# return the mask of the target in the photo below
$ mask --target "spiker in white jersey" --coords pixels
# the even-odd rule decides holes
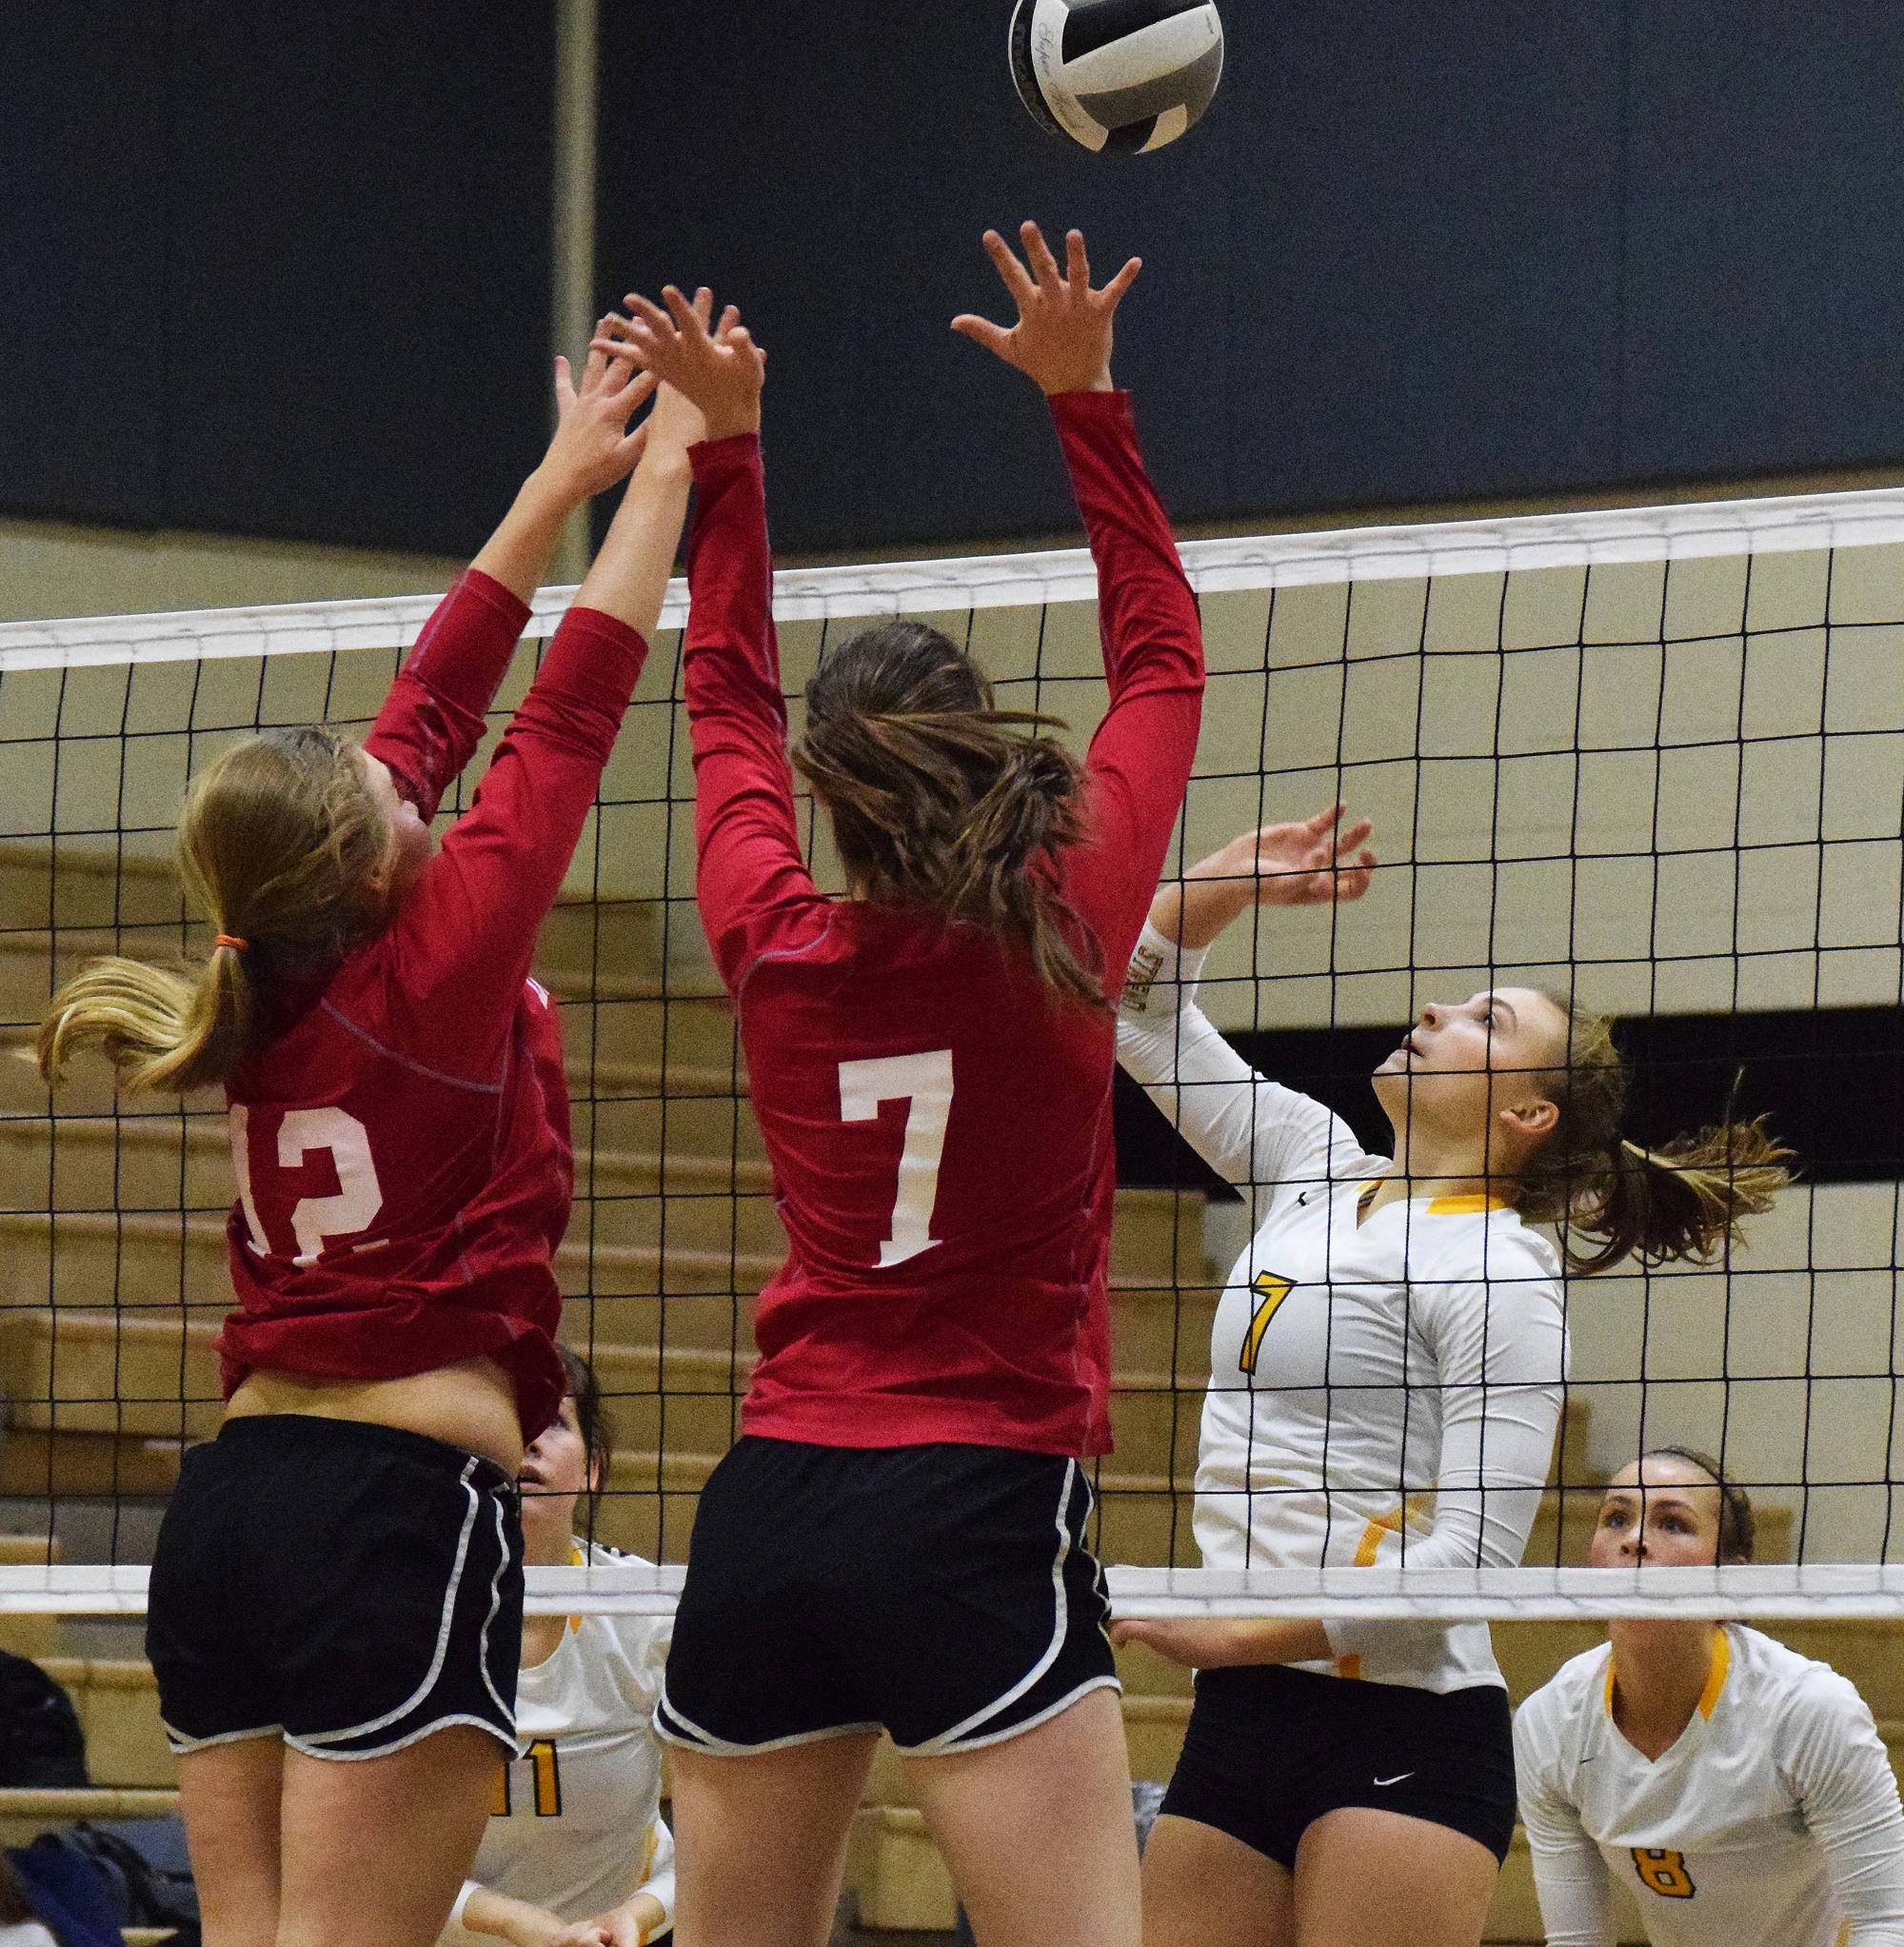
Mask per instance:
[[[1020,97],[1040,124],[1095,152],[1140,153],[1159,149],[1185,132],[1206,109],[1221,78],[1223,30],[1215,5],[1205,0],[1017,0],[1010,30],[1011,66]]]

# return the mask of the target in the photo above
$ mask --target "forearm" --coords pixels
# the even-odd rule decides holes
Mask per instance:
[[[1324,1660],[1333,1655],[1323,1623],[1312,1619],[1193,1618],[1121,1620],[1113,1625],[1113,1641],[1120,1646],[1140,1642],[1179,1666],[1199,1670]]]
[[[1323,1659],[1333,1656],[1325,1627],[1320,1621],[1274,1619],[1236,1619],[1227,1625],[1230,1640],[1219,1659],[1213,1659],[1205,1666],[1279,1664]]]
[[[461,577],[429,617],[364,744],[366,750],[387,765],[424,817],[433,817],[442,796],[468,762],[483,736],[486,715],[529,615],[526,606],[494,581],[474,569]]]
[[[1583,1839],[1564,1849],[1547,1849],[1535,1844],[1533,1865],[1544,1937],[1549,1947],[1613,1947],[1616,1939],[1612,1902],[1603,1861],[1594,1846]]]
[[[670,1924],[666,1909],[651,1891],[645,1889],[638,1892],[611,1914],[601,1916],[604,1922],[611,1922],[619,1917],[629,1923],[629,1932],[636,1933],[643,1941],[650,1940]]]
[[[1160,887],[1150,908],[1149,923],[1154,929],[1187,951],[1201,951],[1207,947],[1233,923],[1254,904],[1257,881],[1220,873],[1214,857],[1190,867],[1181,880],[1167,883]]]
[[[692,478],[684,451],[651,447],[636,468],[597,557],[575,598],[575,606],[596,609],[615,617],[647,640],[655,633],[682,531]]]
[[[470,1892],[457,1919],[464,1931],[494,1937],[516,1943],[516,1947],[543,1947],[565,1931],[565,1923],[547,1910],[480,1886]]]
[[[549,566],[567,520],[582,503],[572,487],[539,467],[524,483],[507,513],[471,565],[491,577],[526,602],[530,601]]]

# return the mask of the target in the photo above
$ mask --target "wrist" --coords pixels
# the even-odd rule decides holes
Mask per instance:
[[[704,412],[705,441],[712,442],[758,432],[761,425],[760,407],[755,404],[749,410],[739,410],[724,415]]]
[[[568,515],[592,497],[584,487],[565,471],[551,467],[546,459],[527,476],[519,493],[517,505],[526,511],[543,514],[558,523],[565,521]]]
[[[1254,903],[1255,881],[1227,877],[1199,877],[1194,867],[1180,886],[1180,908],[1175,934],[1180,947],[1187,952],[1198,952],[1207,947]]]
[[[676,482],[692,479],[687,447],[674,444],[656,445],[652,441],[644,451],[635,470],[637,475],[645,480],[661,482]]]

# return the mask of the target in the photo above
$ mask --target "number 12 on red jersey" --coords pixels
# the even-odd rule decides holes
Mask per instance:
[[[954,1086],[951,1049],[844,1062],[838,1064],[843,1122],[877,1121],[881,1103],[901,1099],[908,1104],[888,1237],[880,1244],[880,1268],[896,1265],[929,1249],[940,1241],[929,1235]]]

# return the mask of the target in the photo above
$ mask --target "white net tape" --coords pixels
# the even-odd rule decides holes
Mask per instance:
[[[1556,1568],[1403,1570],[1384,1567],[1234,1572],[1113,1565],[1105,1573],[1115,1615],[1132,1619],[1212,1616],[1296,1619],[1591,1620],[1614,1616],[1669,1618],[1904,1618],[1904,1565],[1817,1563],[1624,1569]],[[671,1615],[685,1579],[684,1567],[634,1565],[533,1568],[526,1570],[526,1614]],[[139,1566],[0,1566],[0,1613],[137,1616],[145,1613],[149,1570]]]
[[[1179,551],[1199,593],[1478,574],[1866,546],[1904,542],[1904,488],[1185,542]],[[0,624],[0,671],[406,646],[415,640],[438,598],[413,597]],[[1031,606],[1095,599],[1095,574],[1086,549],[1064,549],[924,561],[780,570],[775,578],[774,614],[783,622]],[[545,632],[569,606],[575,587],[545,587],[533,598],[530,633]],[[660,626],[676,630],[687,618],[687,585],[677,578],[669,587]]]

